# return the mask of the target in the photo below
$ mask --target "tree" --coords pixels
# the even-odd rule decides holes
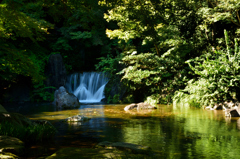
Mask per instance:
[[[38,17],[35,17],[36,14],[32,14],[26,13],[24,9],[31,5],[39,6],[39,3],[35,3],[31,2],[27,3],[24,1],[18,1],[4,0],[0,5],[0,27],[1,33],[0,31],[1,43],[0,50],[1,64],[0,68],[1,72],[1,80],[12,80],[14,74],[19,74],[32,77],[33,81],[37,82],[42,80],[43,78],[41,62],[37,59],[38,55],[32,52],[32,50],[27,49],[24,46],[28,45],[29,42],[38,47],[37,41],[41,41],[44,40],[44,35],[48,33],[48,28],[51,28],[51,24],[43,20]],[[21,42],[17,41],[17,40],[21,39]]]
[[[11,85],[13,83],[17,83],[19,79],[19,75],[26,77],[30,77],[32,81],[33,85],[41,86],[35,89],[40,89],[45,86],[43,84],[44,76],[44,69],[47,58],[48,51],[41,46],[41,42],[45,40],[45,36],[49,34],[48,29],[52,28],[52,24],[51,24],[43,19],[43,13],[41,12],[42,6],[42,2],[40,1],[36,2],[32,1],[32,2],[21,0],[14,1],[10,0],[1,1],[0,8],[0,40],[1,44],[0,49],[0,70],[1,92],[4,94]]]
[[[105,5],[112,7],[104,17],[108,22],[113,21],[117,22],[118,28],[113,30],[107,29],[106,33],[110,39],[118,38],[121,46],[122,40],[133,45],[131,48],[122,52],[122,60],[120,61],[125,67],[120,73],[122,76],[122,80],[126,80],[130,82],[130,86],[139,97],[144,98],[138,94],[144,94],[145,97],[150,96],[156,99],[158,102],[167,103],[171,102],[171,98],[175,90],[184,86],[182,81],[187,75],[187,65],[184,63],[193,48],[191,42],[188,42],[184,36],[184,33],[181,33],[179,27],[189,22],[183,20],[195,15],[195,12],[187,15],[183,15],[188,11],[189,4],[184,1],[169,1],[149,0],[145,1],[141,0],[128,0],[110,1],[106,0],[101,2],[101,5]],[[195,23],[193,23],[191,32],[194,32]]]
[[[216,51],[212,54],[212,53],[207,54],[207,55],[195,58],[188,61],[187,62],[195,74],[199,75],[197,79],[191,79],[188,83],[185,89],[179,91],[175,93],[174,99],[175,103],[183,102],[195,106],[199,107],[206,106],[213,106],[216,104],[222,103],[229,100],[240,100],[240,93],[239,95],[240,88],[240,80],[239,82],[240,76],[240,53],[237,41],[235,38],[235,47],[233,51],[230,46],[228,35],[225,29],[225,38],[227,47],[226,50],[222,50]]]
[[[66,4],[62,1],[59,1],[60,4],[65,6],[66,10],[67,17],[63,17],[61,23],[57,23],[56,30],[59,35],[55,41],[51,45],[54,52],[60,52],[63,56],[67,65],[67,70],[70,72],[90,71],[94,70],[94,64],[98,62],[97,58],[103,56],[110,51],[110,47],[111,41],[106,37],[105,30],[107,22],[103,18],[103,14],[106,8],[98,5],[98,0],[84,0],[80,1],[68,0]],[[52,10],[50,6],[48,10]],[[58,12],[62,12],[59,9]]]

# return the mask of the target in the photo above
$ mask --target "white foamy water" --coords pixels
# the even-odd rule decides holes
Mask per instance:
[[[66,88],[69,92],[74,94],[79,100],[82,103],[96,103],[101,102],[102,99],[105,98],[104,94],[104,90],[106,85],[108,81],[108,79],[103,73],[93,72],[85,72],[81,74],[77,73],[76,73],[69,76],[66,83]]]

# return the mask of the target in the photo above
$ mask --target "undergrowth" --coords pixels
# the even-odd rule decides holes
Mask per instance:
[[[26,127],[16,124],[9,122],[5,121],[0,123],[0,135],[15,137],[25,142],[37,142],[45,140],[52,138],[55,134],[56,133],[56,129],[53,127],[49,125],[45,125],[37,124]]]

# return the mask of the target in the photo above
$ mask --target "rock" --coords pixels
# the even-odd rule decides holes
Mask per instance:
[[[67,118],[66,121],[71,122],[81,122],[90,120],[91,119],[80,115],[75,115],[77,116],[69,117]]]
[[[48,159],[67,159],[65,158],[74,159],[80,159],[78,158],[85,159],[90,159],[88,158],[95,159],[99,159],[99,158],[103,159],[107,159],[126,158],[150,158],[150,157],[144,154],[130,154],[120,150],[116,149],[95,148],[81,148],[73,147],[69,147],[67,148],[63,148],[59,150],[55,153],[48,157],[45,158]]]
[[[22,155],[24,151],[25,147],[24,149],[24,143],[20,140],[14,137],[6,136],[0,136],[0,153],[11,153],[15,155]]]
[[[132,153],[141,154],[148,154],[151,150],[152,149],[148,146],[145,146],[133,144],[129,143],[119,142],[114,143],[106,141],[100,143],[96,146],[99,147],[104,147],[108,149],[118,148],[116,149],[127,151]]]
[[[0,153],[0,158],[3,159],[19,159],[19,157],[18,156],[8,152],[4,152]]]
[[[227,102],[227,101],[223,103],[217,103],[212,107],[213,106],[209,106],[205,107],[205,109],[216,110],[224,110],[231,109],[235,109],[239,106],[239,102],[237,101],[233,102],[231,101]]]
[[[67,109],[78,108],[80,105],[78,98],[73,94],[72,93],[68,93],[66,89],[64,88],[66,87],[61,86],[57,91],[56,89],[54,96],[54,100],[53,104],[57,106],[58,108],[63,109]]]
[[[225,116],[228,117],[240,117],[240,113],[239,109],[232,108],[234,109],[229,109],[225,110]]]
[[[158,109],[154,106],[150,105],[151,104],[141,102],[141,103],[136,104],[134,103],[129,105],[124,108],[125,112],[126,111],[134,109],[140,110],[143,109]]]
[[[220,110],[224,109],[224,107],[221,103],[219,104],[215,104],[213,108],[215,110]]]
[[[49,60],[47,66],[46,72],[46,76],[48,77],[46,81],[46,85],[48,86],[52,86],[56,88],[60,88],[58,87],[65,85],[66,79],[66,71],[65,66],[63,62],[62,56],[59,54],[52,54],[51,56],[50,54]]]
[[[125,107],[124,110],[127,111],[128,110],[137,109],[138,105],[134,103],[132,104],[131,104]]]
[[[231,100],[230,102],[224,102],[223,105],[224,105],[226,109],[231,109],[235,107],[235,102],[234,104]]]
[[[240,105],[238,101],[233,101],[235,102],[230,101],[228,102],[220,103],[225,111],[225,116],[228,117],[240,117]]]

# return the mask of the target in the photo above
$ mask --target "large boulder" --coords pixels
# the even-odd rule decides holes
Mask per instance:
[[[225,114],[226,117],[240,117],[240,105],[238,101],[233,102],[231,101],[229,102],[224,102],[224,106]]]
[[[124,108],[125,111],[136,109],[138,110],[145,109],[157,109],[157,107],[150,105],[151,104],[141,102],[141,103],[136,104],[134,103],[129,105]]]
[[[226,109],[225,112],[225,116],[228,117],[240,117],[240,112],[239,108],[234,108],[230,109]]]
[[[52,54],[54,55],[50,55],[46,70],[46,76],[48,77],[46,81],[46,85],[48,86],[52,86],[56,88],[60,88],[58,87],[65,85],[66,79],[66,75],[67,77],[65,66],[63,62],[62,56],[59,54]]]
[[[54,100],[53,104],[57,106],[60,109],[67,109],[78,108],[80,106],[79,99],[73,94],[68,92],[65,87],[61,86],[57,91],[56,89],[54,96]]]

